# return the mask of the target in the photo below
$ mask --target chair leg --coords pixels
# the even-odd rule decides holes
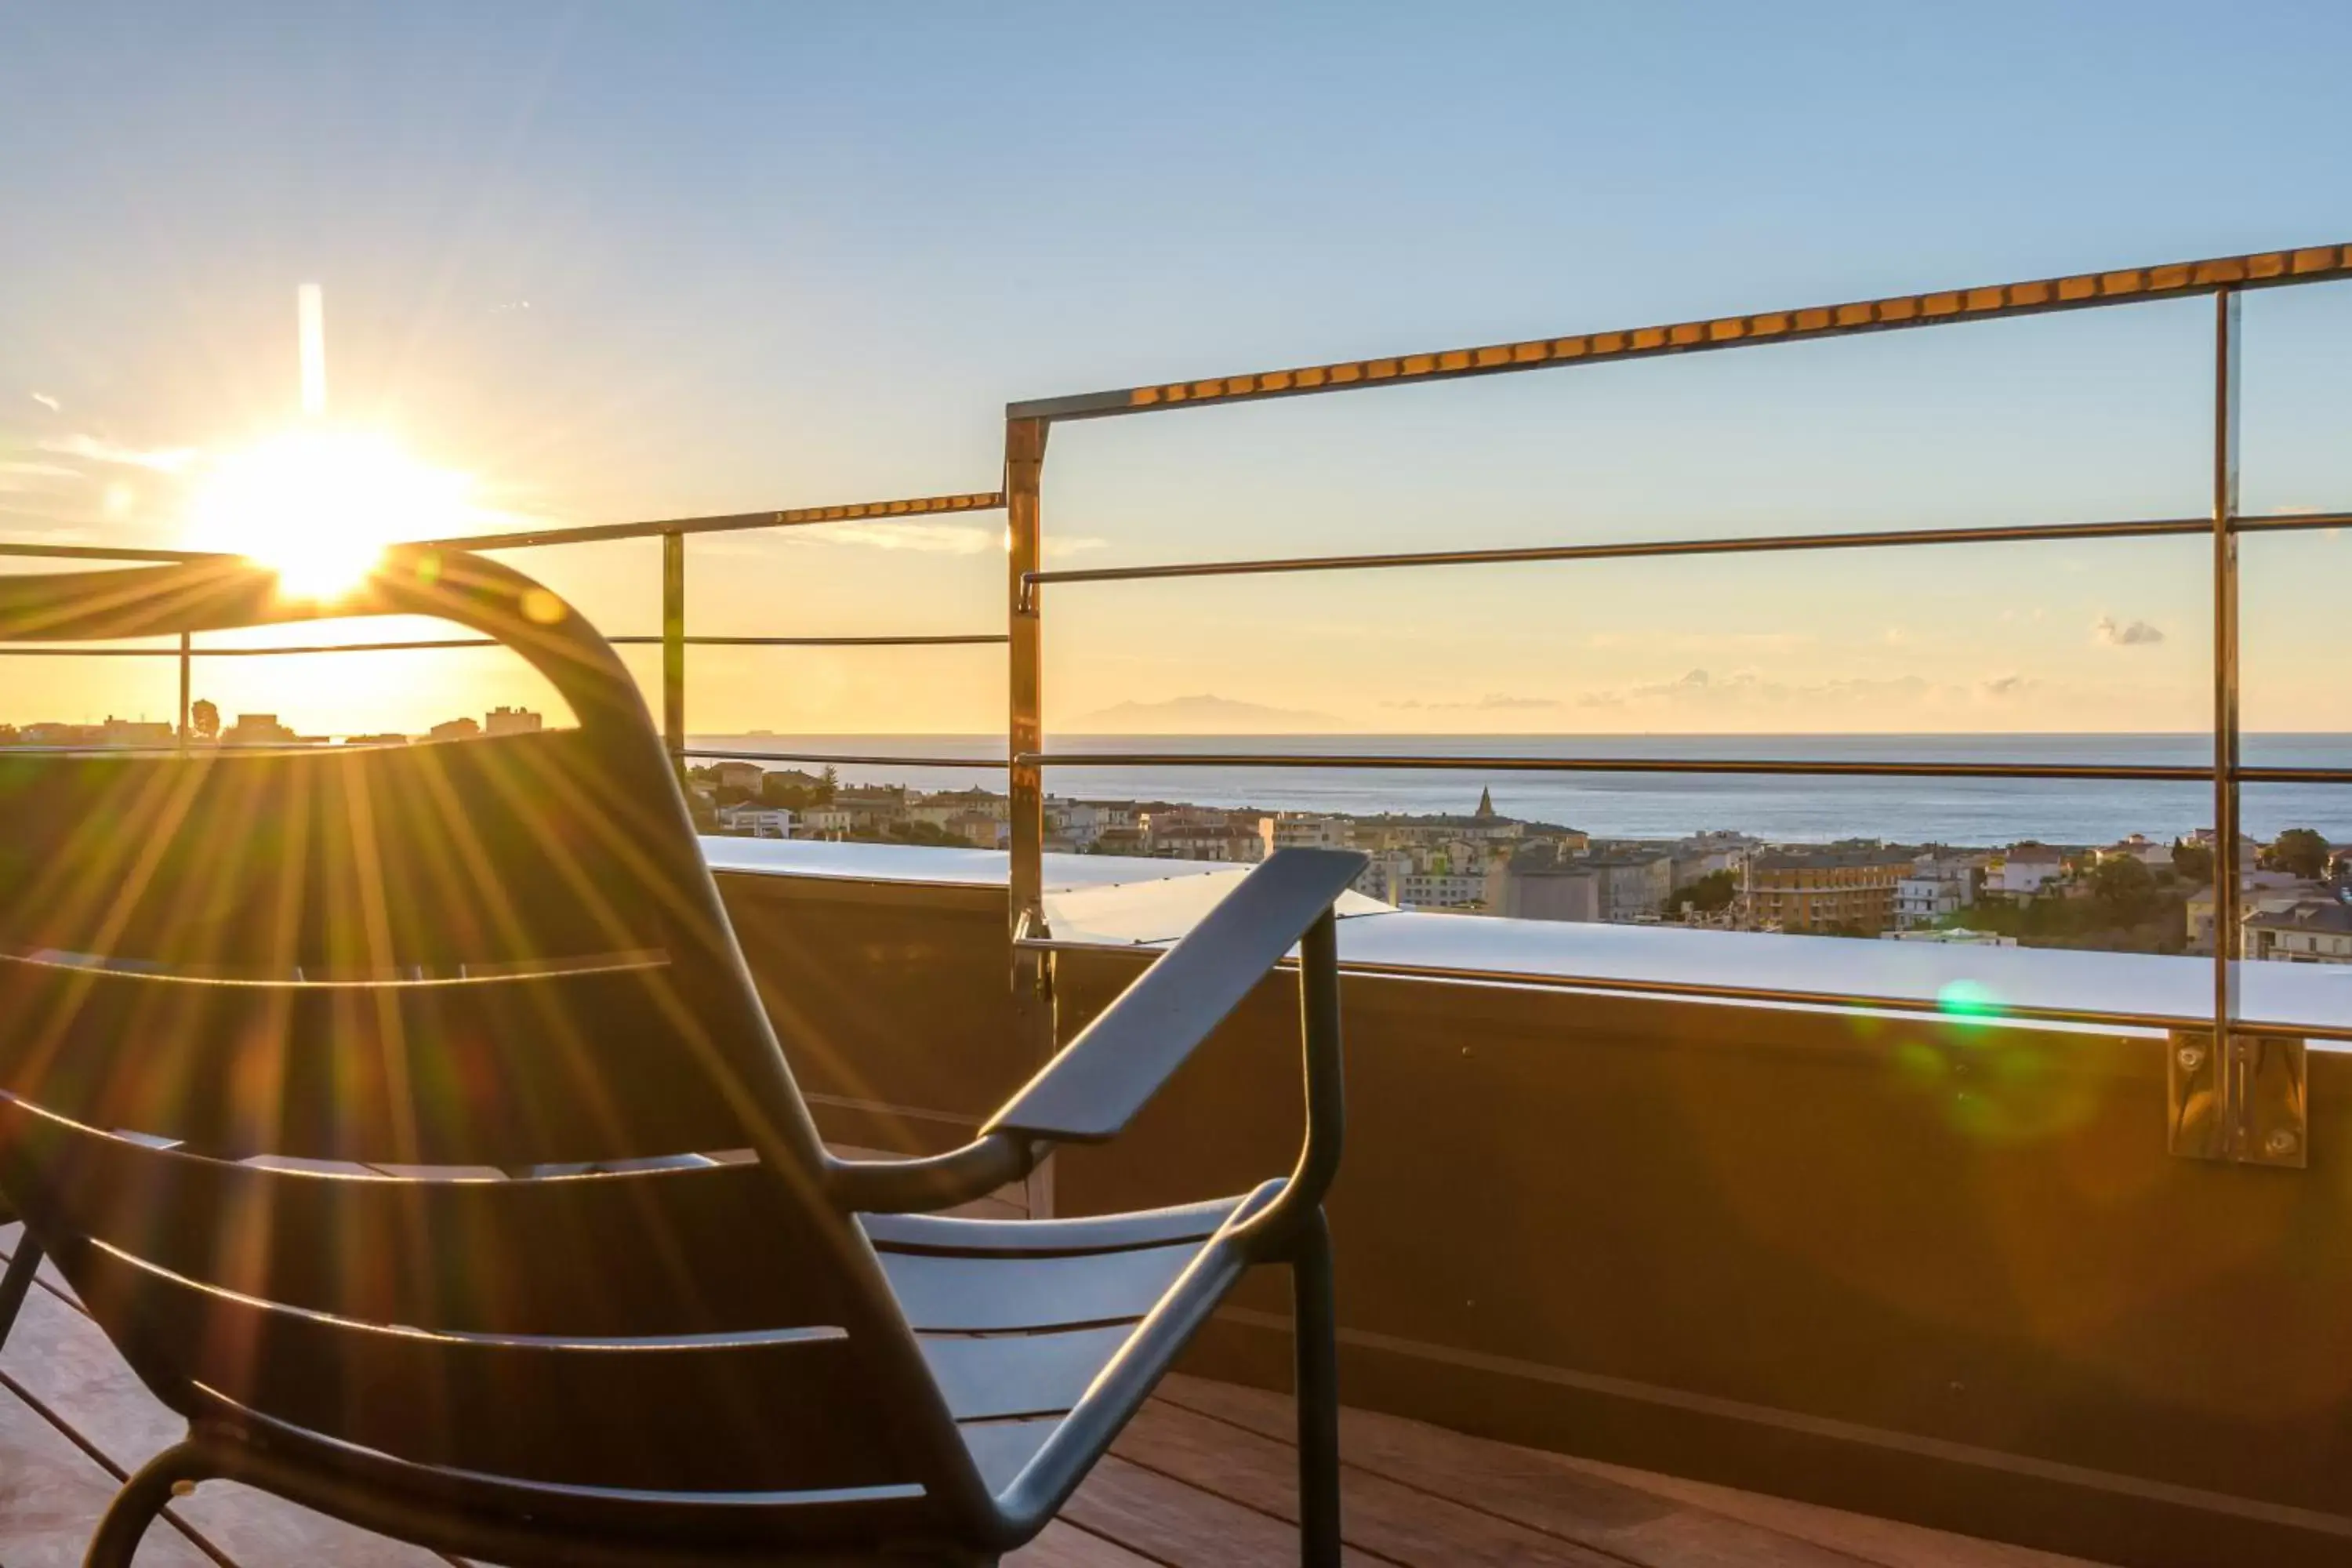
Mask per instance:
[[[1301,1227],[1292,1257],[1301,1550],[1303,1568],[1339,1568],[1342,1552],[1337,1347],[1331,1244],[1326,1219],[1319,1209]]]
[[[130,1568],[141,1540],[154,1517],[168,1504],[179,1484],[204,1479],[209,1468],[194,1444],[184,1441],[163,1451],[133,1474],[110,1504],[87,1550],[82,1568]]]
[[[39,1245],[26,1231],[20,1234],[17,1248],[9,1260],[5,1273],[0,1273],[0,1344],[4,1344],[11,1331],[35,1279],[44,1254]]]

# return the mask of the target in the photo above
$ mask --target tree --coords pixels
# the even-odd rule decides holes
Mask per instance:
[[[220,731],[220,715],[217,706],[209,700],[198,699],[192,703],[190,710],[190,726],[195,737],[207,742],[216,741]]]
[[[1736,879],[1729,869],[1720,869],[1706,875],[1675,890],[1666,900],[1662,912],[1670,917],[1678,915],[1685,903],[1702,913],[1714,913],[1729,907],[1738,893]]]
[[[2145,916],[2155,901],[2155,879],[2147,867],[2135,855],[2116,855],[2102,858],[2089,875],[2094,899],[2116,923],[2132,924]]]
[[[2327,840],[2315,829],[2297,827],[2284,831],[2269,848],[2269,857],[2272,866],[2303,879],[2315,880],[2324,877],[2329,857]]]
[[[2193,884],[2210,883],[2212,878],[2212,854],[2209,848],[2184,841],[2179,841],[2173,846],[2171,856],[2175,870],[2184,881]]]

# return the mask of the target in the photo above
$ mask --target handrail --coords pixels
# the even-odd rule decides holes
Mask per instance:
[[[998,492],[971,493],[661,521],[589,525],[445,538],[421,542],[436,547],[477,551],[604,542],[651,537],[752,531],[856,521],[910,521],[928,517],[1002,509],[1004,498]]]
[[[2330,245],[1793,309],[1150,385],[1013,403],[1006,410],[1007,421],[1055,423],[1202,405],[1324,393],[1696,352],[2054,312],[2352,277],[2352,245]]]
[[[1045,584],[1444,566],[1510,564],[1720,554],[2210,535],[2210,518],[2184,518],[1725,537],[1463,550],[1185,562],[1133,566],[1026,572],[1022,582],[1033,603],[1034,591]],[[2323,530],[2352,525],[2352,512],[2296,512],[2236,517],[2231,527],[2237,532]]]
[[[970,492],[755,512],[522,531],[416,542],[405,548],[478,551],[562,545],[655,537],[663,542],[663,633],[609,637],[612,647],[656,646],[663,649],[662,703],[665,742],[680,772],[690,753],[685,743],[685,649],[695,647],[836,647],[1005,646],[1013,640],[1008,633],[916,634],[898,636],[687,636],[685,629],[684,539],[689,535],[862,521],[898,522],[999,509],[1005,503],[1001,492]],[[190,732],[193,663],[199,658],[459,649],[499,646],[490,638],[435,638],[265,647],[199,647],[183,634],[176,647],[0,647],[0,657],[169,658],[179,663],[179,731],[184,742]],[[0,542],[0,556],[173,563],[230,559],[221,552]],[[973,766],[970,759],[943,759],[927,765]]]
[[[1945,778],[2034,778],[2058,780],[2204,783],[2212,779],[2211,768],[2189,764],[2111,764],[1770,760],[1767,759],[1553,758],[1500,755],[1315,752],[1092,752],[1017,753],[1013,761],[1024,766],[1148,766],[1247,768],[1252,767],[1572,773]]]
[[[772,637],[691,636],[679,639],[687,647],[908,647],[1003,645],[1009,639],[1002,633],[883,637]],[[188,657],[205,658],[436,650],[500,647],[493,638],[443,638],[335,644],[224,647],[198,645],[186,650]],[[182,657],[182,650],[173,647],[92,648],[24,647],[0,647],[0,657]],[[612,646],[663,646],[667,639],[656,634],[611,636],[605,639]]]

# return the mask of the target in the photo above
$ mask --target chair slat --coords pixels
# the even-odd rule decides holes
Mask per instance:
[[[1200,1249],[1192,1244],[1084,1256],[993,1258],[882,1253],[883,1269],[910,1325],[919,1331],[1003,1332],[1139,1320],[1156,1304]]]
[[[995,1220],[911,1213],[860,1215],[860,1224],[877,1249],[983,1256],[1076,1254],[1123,1250],[1208,1239],[1239,1208],[1244,1199],[1235,1197],[1122,1215],[1033,1220]]]
[[[0,957],[0,1092],[15,1093],[86,1124],[157,1135],[234,1157],[266,1154],[376,1163],[516,1165],[657,1156],[740,1144],[741,1121],[709,1073],[694,1071],[691,1055],[703,1025],[674,968],[625,967],[463,983],[357,985],[228,984]],[[642,963],[642,955],[620,954],[611,963]]]
[[[457,744],[246,754],[230,748],[178,755],[0,755],[0,949],[45,948],[208,968],[448,966],[658,946],[663,908],[641,843],[654,836],[630,818],[628,804],[596,798],[601,773],[581,731],[557,731]]]
[[[356,1320],[444,1331],[585,1338],[743,1332],[841,1320],[846,1311],[835,1270],[814,1266],[819,1246],[771,1172],[744,1163],[524,1180],[406,1179],[379,1174],[345,1175],[237,1163],[145,1146],[0,1098],[0,1184],[36,1194],[51,1222],[191,1279],[247,1297]]]
[[[824,1413],[856,1408],[871,1385],[847,1333],[832,1325],[804,1325],[803,1332],[628,1342],[448,1335],[318,1314],[213,1289],[106,1246],[90,1244],[65,1262],[89,1307],[136,1366],[162,1364],[260,1414],[414,1463],[562,1484],[706,1493],[896,1485],[910,1479],[914,1466],[889,1447],[887,1425],[829,1421]]]
[[[960,1421],[1059,1414],[1073,1408],[1092,1381],[1132,1335],[1132,1325],[1125,1323],[1057,1332],[949,1337],[933,1335],[921,1340],[922,1351],[953,1415]]]

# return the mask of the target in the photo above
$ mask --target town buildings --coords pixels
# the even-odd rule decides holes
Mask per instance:
[[[1485,901],[1487,912],[1513,919],[1561,921],[1598,921],[1601,918],[1598,878],[1577,852],[1559,840],[1542,840],[1524,846],[1509,855],[1491,860],[1486,880]]]
[[[1895,925],[1906,931],[1934,926],[1976,902],[1982,881],[1981,867],[1963,861],[1928,858],[1921,859],[1897,879],[1894,910]]]
[[[2034,897],[2065,876],[2065,861],[2062,851],[2050,846],[2030,841],[2011,846],[2000,859],[1990,888],[2011,899]]]
[[[769,838],[789,838],[794,837],[794,813],[786,808],[751,805],[718,806],[715,817],[723,831],[749,837]]]
[[[280,745],[293,743],[301,738],[294,731],[281,723],[276,713],[246,713],[238,715],[235,723],[220,732],[219,743],[226,745]]]
[[[483,733],[492,737],[513,734],[540,732],[544,727],[543,716],[527,709],[500,706],[486,714],[483,724]]]
[[[2323,890],[2300,898],[2285,907],[2249,912],[2244,921],[2243,957],[2253,960],[2310,963],[2352,964],[2352,910],[2329,891]]]
[[[1835,845],[1822,847],[1769,849],[1748,857],[1741,899],[1745,921],[1751,928],[1796,932],[1878,933],[1895,925],[1897,886],[1915,866],[1915,850],[1885,845]]]

